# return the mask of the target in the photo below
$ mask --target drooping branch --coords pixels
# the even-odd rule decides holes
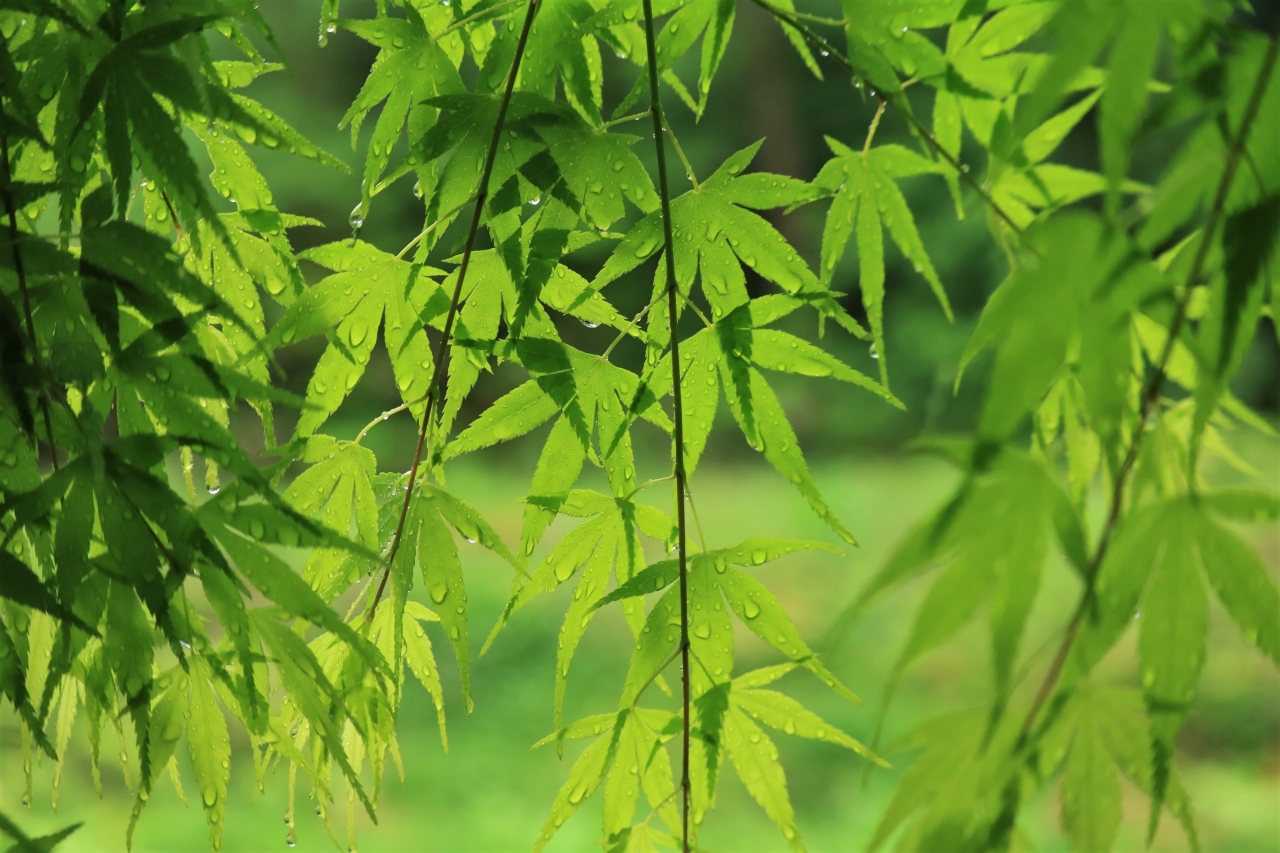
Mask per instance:
[[[682,827],[681,843],[684,853],[689,852],[689,821],[691,800],[690,763],[691,693],[688,627],[687,531],[686,526],[685,497],[687,488],[684,457],[683,406],[680,373],[679,339],[677,329],[678,288],[675,271],[673,230],[665,149],[665,126],[660,97],[652,4],[651,0],[643,0],[651,112],[653,127],[663,230],[673,395],[674,446],[673,473],[675,482],[677,525],[677,555],[679,570],[680,616],[680,643],[682,694],[682,771],[681,775]]]
[[[449,348],[465,282],[488,194],[489,183],[497,156],[502,132],[532,25],[541,0],[530,0],[507,78],[476,195],[473,217],[467,233],[463,254],[442,332],[437,344],[422,422],[395,531],[386,551],[386,566],[365,618],[366,626],[371,622],[383,594],[402,540],[402,535],[411,505],[420,465],[437,400],[445,395]]]
[[[929,129],[924,126],[909,109],[903,108],[897,97],[885,92],[876,92],[876,97],[882,105],[886,105],[908,124],[912,131],[925,141],[928,146],[954,170],[958,177],[978,194],[991,211],[1005,223],[1014,233],[1021,235],[1023,230],[993,197],[985,187],[974,178],[967,166],[941,144]],[[853,76],[862,76],[848,59],[828,41],[803,22],[796,14],[777,8],[766,0],[751,0],[757,5],[794,30],[819,50],[820,54],[831,59]]]
[[[1094,554],[1088,565],[1085,588],[1048,670],[1037,691],[1020,733],[1019,746],[1025,745],[1043,706],[1056,688],[1066,661],[1093,597],[1097,577],[1122,513],[1126,489],[1147,431],[1147,422],[1159,400],[1168,366],[1186,318],[1193,289],[1200,281],[1217,229],[1224,214],[1226,201],[1240,163],[1246,153],[1246,143],[1280,53],[1280,34],[1271,39],[1236,135],[1228,150],[1222,174],[1189,272],[1169,325],[1167,338],[1153,371],[1141,393],[1138,416],[1131,441],[1115,478],[1110,498],[1108,513]]]

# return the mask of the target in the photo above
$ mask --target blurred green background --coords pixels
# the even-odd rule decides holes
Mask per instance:
[[[956,323],[948,323],[920,277],[890,249],[886,317],[891,383],[909,410],[899,414],[872,397],[812,380],[778,378],[778,388],[825,496],[862,544],[846,556],[797,554],[759,572],[815,643],[908,528],[947,495],[957,474],[939,460],[907,454],[906,443],[923,433],[964,430],[972,421],[980,375],[952,394],[955,364],[984,300],[1004,275],[1004,261],[972,199],[961,222],[940,179],[925,177],[904,184],[923,237],[956,309]],[[475,713],[464,715],[442,637],[436,637],[449,700],[449,755],[443,754],[429,700],[415,682],[407,691],[398,728],[405,769],[403,784],[389,771],[376,827],[359,815],[357,845],[364,851],[519,851],[529,849],[577,750],[528,749],[550,730],[555,643],[568,589],[528,606],[475,668]],[[753,168],[811,179],[827,157],[823,134],[860,145],[874,108],[833,69],[826,83],[812,79],[777,28],[752,4],[740,4],[734,37],[701,123],[673,100],[669,109],[676,132],[701,176],[738,148],[767,137]],[[1182,736],[1181,767],[1198,814],[1205,851],[1280,851],[1280,674],[1214,610],[1205,682]],[[327,225],[293,232],[298,249],[349,236],[348,212],[358,200],[363,144],[355,152],[337,122],[362,82],[375,51],[349,34],[337,32],[322,49],[317,40],[318,0],[272,0],[262,4],[290,67],[259,82],[253,92],[311,138],[354,166],[350,176],[263,149],[259,158],[282,210],[316,217]],[[724,423],[691,486],[711,548],[756,534],[833,539],[798,496]],[[82,819],[86,824],[61,850],[122,850],[132,799],[112,761],[104,761],[104,798],[92,790],[82,722],[64,776],[56,814],[49,803],[50,762],[36,764],[33,802],[25,811],[21,743],[11,715],[0,716],[0,808],[34,833]],[[864,780],[862,763],[848,752],[777,735],[803,837],[814,852],[863,850],[899,771],[879,771]],[[901,647],[922,583],[882,600],[846,635],[830,666],[867,704],[853,707],[798,674],[782,685],[833,724],[869,739],[887,671]],[[989,658],[980,619],[961,638],[920,662],[905,678],[887,719],[886,744],[935,713],[983,700],[989,688]],[[517,541],[524,494],[542,432],[451,467],[450,487],[485,513],[509,542]],[[286,775],[269,772],[265,792],[256,796],[246,742],[233,731],[236,754],[224,847],[231,852],[286,849]],[[569,717],[612,709],[631,642],[617,613],[606,613],[590,630],[569,677]],[[786,841],[728,773],[703,833],[706,850],[783,851]],[[187,808],[163,781],[138,824],[135,851],[201,851],[209,847],[199,803]],[[1280,410],[1280,347],[1265,321],[1238,381],[1236,392],[1274,423]],[[505,601],[511,570],[478,548],[466,546],[473,643],[485,636]],[[1050,567],[1025,646],[1031,664],[1042,664],[1077,594],[1074,576],[1057,565]],[[384,352],[376,351],[370,370],[326,430],[347,438],[399,399]],[[361,236],[394,252],[421,229],[421,206],[403,182],[377,198]],[[415,434],[411,422],[394,418],[368,439],[385,471],[407,468]],[[823,209],[820,204],[772,220],[812,262],[820,246]],[[1027,814],[1030,838],[1040,850],[1066,850],[1057,830],[1056,790],[1051,788]],[[1242,456],[1272,485],[1280,483],[1280,443],[1273,437],[1240,433]],[[599,837],[598,797],[565,825],[551,850],[589,850]],[[1145,799],[1126,788],[1126,821],[1117,850],[1144,850]],[[299,785],[298,851],[333,849]],[[320,349],[306,343],[280,353],[289,384],[301,391]],[[1092,168],[1096,136],[1087,120],[1067,141],[1060,156],[1074,165]],[[637,275],[609,287],[623,311],[647,300],[649,279]],[[606,103],[624,94],[637,70],[608,56]],[[1280,529],[1247,530],[1275,574],[1280,574]],[[828,347],[869,373],[873,366],[865,345],[828,335]],[[743,668],[777,662],[767,648],[746,633],[738,635]],[[519,374],[500,369],[470,404],[473,414],[507,388]],[[1131,643],[1114,653],[1105,667],[1120,681],[1133,679]],[[1173,821],[1166,821],[1151,850],[1182,850],[1188,846]],[[662,474],[664,446],[656,434],[638,445],[655,476]],[[606,340],[575,324],[565,339],[598,350]],[[852,252],[836,276],[836,286],[857,294]],[[876,139],[908,142],[903,128],[888,117]],[[342,13],[352,17],[372,15],[373,3],[346,2]],[[585,251],[572,260],[589,274],[600,259]],[[247,446],[262,441],[248,417],[242,430]],[[886,757],[900,769],[910,755],[888,751]],[[116,750],[108,735],[103,756]]]

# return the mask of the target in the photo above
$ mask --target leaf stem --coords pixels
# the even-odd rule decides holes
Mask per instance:
[[[652,479],[635,487],[632,491],[628,493],[626,497],[628,500],[632,498],[641,491],[656,485],[673,480],[675,475],[666,475],[666,476]]]
[[[645,691],[660,677],[662,673],[682,652],[682,648],[676,648],[668,657],[649,677],[637,692],[636,696],[628,709],[634,711]]]
[[[847,19],[843,18],[839,19],[831,18],[798,11],[793,11],[789,13],[799,20],[804,20],[823,25],[844,28],[847,23]]]
[[[602,127],[606,130],[616,126],[641,119],[649,114],[648,110],[638,112],[616,118],[604,123]]]
[[[686,490],[686,498],[689,504],[697,532],[701,549],[704,553],[708,550],[705,537],[691,489]]]
[[[139,181],[130,195],[129,201],[125,213],[124,218],[127,222],[131,214],[134,205],[140,194],[144,190],[144,186],[147,180],[144,175]]]
[[[659,811],[676,797],[677,791],[674,790],[651,809],[647,816],[641,821],[641,825],[647,825],[652,818],[657,815]]]
[[[161,196],[165,205],[174,227],[177,241],[181,241],[184,237],[185,233],[174,207],[166,191],[162,189]]]
[[[689,817],[691,801],[690,766],[690,716],[691,706],[689,662],[688,611],[687,531],[685,512],[686,477],[684,463],[683,407],[680,377],[679,341],[677,331],[677,286],[674,261],[674,245],[669,187],[664,142],[664,121],[659,89],[652,0],[643,0],[649,86],[665,250],[674,422],[673,474],[675,479],[680,602],[680,652],[682,663],[682,771],[681,775],[682,823],[681,847],[684,853],[689,853]]]
[[[664,115],[662,119],[663,126],[672,143],[675,150],[678,156],[681,161],[687,176],[695,190],[699,187],[699,183],[697,179],[691,164],[677,138],[674,131],[666,120]]]
[[[663,294],[656,297],[631,319],[628,325],[623,329],[618,334],[601,355],[601,359],[608,361],[609,356],[613,350],[637,325],[642,318],[656,305],[662,300]]]
[[[390,417],[403,411],[428,399],[430,392],[413,400],[405,402],[395,407],[384,411],[376,418],[371,421],[362,428],[355,438],[353,443],[359,444],[369,431],[377,425],[385,421]]]
[[[707,328],[712,328],[714,325],[713,321],[687,296],[682,293],[678,295],[684,305],[690,308],[703,322]]]
[[[520,3],[522,0],[505,0],[469,15],[455,22],[440,32],[437,36],[433,37],[432,41],[437,42],[468,24],[483,17],[493,16],[497,10]]]
[[[1228,151],[1222,175],[1190,270],[1169,326],[1168,335],[1154,371],[1143,389],[1133,437],[1115,479],[1108,512],[1094,555],[1088,566],[1085,588],[1048,670],[1038,689],[1019,735],[1018,748],[1025,746],[1040,710],[1056,688],[1069,653],[1094,595],[1097,577],[1121,515],[1127,482],[1135,466],[1142,441],[1146,434],[1146,424],[1159,399],[1168,366],[1185,320],[1193,288],[1202,276],[1217,227],[1224,213],[1225,205],[1253,123],[1280,53],[1280,35],[1273,35],[1242,118],[1239,130]]]
[[[883,92],[877,92],[877,98],[892,109],[957,173],[961,180],[977,192],[984,202],[1014,233],[1021,235],[1024,231],[995,200],[987,189],[972,176],[969,169],[936,140],[933,134],[919,122],[910,111],[901,107],[894,98]],[[797,15],[777,8],[766,0],[751,0],[757,5],[792,28],[819,49],[824,56],[828,56],[849,73],[861,77],[849,60],[828,41],[803,23]]]
[[[407,253],[429,235],[432,231],[473,201],[477,197],[473,195],[439,217],[432,223],[426,227],[397,253],[395,257],[398,260],[402,259]]]
[[[712,684],[716,684],[716,678],[694,650],[691,648],[690,653],[695,663],[697,663],[702,670],[707,678]]]
[[[365,627],[370,623],[382,597],[401,543],[403,531],[409,511],[426,440],[432,422],[434,402],[444,394],[449,347],[465,281],[488,194],[488,186],[497,156],[502,131],[533,21],[541,0],[529,0],[526,16],[519,37],[499,109],[475,200],[474,212],[446,319],[437,345],[422,423],[395,532],[389,545],[383,574],[365,618]]]
[[[43,362],[34,325],[28,286],[22,256],[18,245],[20,233],[18,226],[15,205],[10,189],[13,180],[7,130],[7,117],[1,97],[0,100],[0,166],[3,170],[4,185],[0,187],[8,219],[10,242],[15,274],[19,285],[27,333],[30,341],[33,362],[37,373],[44,376]],[[46,389],[41,389],[37,396],[45,427],[53,470],[57,471],[59,466],[49,410]]]
[[[881,99],[878,104],[876,111],[867,133],[862,152],[863,157],[866,158],[869,153],[875,135],[880,123],[887,104],[885,100]]]

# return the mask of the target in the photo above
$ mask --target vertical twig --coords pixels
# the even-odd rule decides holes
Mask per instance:
[[[23,305],[25,324],[31,347],[33,363],[39,375],[44,378],[43,363],[33,321],[33,316],[24,266],[19,246],[20,233],[17,222],[16,209],[10,189],[13,176],[11,168],[7,129],[7,115],[0,97],[0,166],[4,173],[4,185],[0,188],[7,213],[13,262]],[[46,393],[47,389],[41,388],[37,395],[45,427],[52,465],[55,472],[59,466]]]
[[[660,98],[652,5],[651,0],[643,0],[650,95],[663,225],[673,390],[674,426],[674,454],[673,472],[676,494],[680,605],[680,649],[682,669],[682,763],[681,786],[682,812],[682,851],[689,853],[689,818],[691,795],[690,772],[690,712],[691,708],[689,658],[687,556],[685,499],[686,487],[683,447],[683,414],[677,322],[677,285],[674,262],[674,244],[664,141],[664,121]]]
[[[1142,442],[1146,434],[1146,423],[1159,399],[1168,366],[1185,320],[1193,288],[1202,276],[1204,267],[1253,123],[1280,53],[1280,35],[1273,35],[1235,138],[1228,150],[1223,172],[1189,273],[1169,327],[1168,336],[1153,373],[1142,391],[1139,411],[1133,437],[1115,478],[1108,514],[1086,576],[1086,585],[1053,660],[1035,695],[1019,736],[1018,747],[1025,746],[1040,710],[1055,689],[1094,592],[1097,577],[1121,515],[1127,482],[1134,468]]]
[[[369,624],[384,593],[393,563],[400,545],[428,432],[432,421],[434,404],[445,392],[449,346],[464,284],[487,197],[489,183],[499,148],[500,138],[531,28],[541,0],[529,0],[527,11],[503,94],[476,196],[474,211],[447,316],[435,352],[434,365],[421,427],[395,532],[388,549],[384,571],[370,607],[365,616],[365,626]]]

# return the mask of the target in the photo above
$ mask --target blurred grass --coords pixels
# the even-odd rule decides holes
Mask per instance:
[[[562,762],[551,747],[531,752],[529,746],[550,730],[556,636],[569,589],[536,601],[519,614],[487,655],[475,664],[475,714],[462,712],[442,635],[435,638],[449,696],[449,755],[443,754],[428,697],[416,685],[407,690],[398,729],[406,776],[403,784],[389,771],[375,828],[362,813],[356,819],[358,849],[367,851],[527,851],[578,748],[571,743]],[[1280,851],[1280,674],[1214,609],[1205,682],[1182,739],[1181,769],[1199,816],[1204,851]],[[945,463],[926,457],[829,458],[814,468],[822,489],[862,542],[846,556],[799,554],[757,571],[815,643],[908,527],[947,493],[957,476]],[[876,772],[864,786],[861,762],[847,751],[777,735],[804,838],[814,853],[863,850],[899,771]],[[23,794],[22,761],[14,719],[0,720],[0,807],[32,831],[45,831],[77,819],[87,823],[64,847],[67,852],[121,850],[132,801],[112,760],[104,761],[104,798],[93,794],[82,724],[78,726],[55,815],[49,805],[50,762],[37,765],[34,801],[29,811],[17,808]],[[867,740],[885,679],[925,584],[918,583],[872,607],[847,635],[831,666],[867,704],[851,707],[803,675],[789,675],[783,686],[831,722]],[[700,470],[692,486],[710,548],[754,534],[833,539],[788,485],[762,466],[743,465]],[[990,678],[982,619],[955,641],[919,663],[905,678],[889,714],[885,744],[934,713],[981,700]],[[229,851],[285,850],[285,772],[268,773],[265,793],[254,797],[253,770],[242,738],[237,741],[224,848]],[[631,641],[618,613],[607,613],[590,628],[569,678],[569,717],[611,710],[621,685]],[[783,851],[786,843],[730,773],[725,775],[718,805],[703,830],[706,849],[716,851]],[[141,818],[133,848],[140,853],[208,850],[208,839],[198,802],[186,809],[163,779]],[[518,536],[523,466],[460,464],[451,474],[451,487],[487,514],[509,542]],[[502,607],[511,571],[478,548],[464,550],[470,588],[472,639],[477,648]],[[1024,648],[1033,655],[1061,626],[1076,594],[1075,579],[1059,565],[1050,568]],[[1052,787],[1027,813],[1026,829],[1039,850],[1064,851]],[[563,827],[551,850],[576,851],[593,848],[599,833],[599,795]],[[297,834],[299,851],[332,849],[300,782]],[[1146,799],[1130,789],[1119,851],[1144,850]],[[1247,456],[1264,473],[1280,473],[1280,448],[1270,440],[1246,444]],[[776,655],[750,635],[738,636],[742,669],[776,662]],[[1251,531],[1274,573],[1280,566],[1280,530]],[[1127,681],[1134,671],[1131,642],[1107,661],[1107,673]],[[1151,850],[1187,850],[1179,830],[1168,820]],[[189,793],[194,791],[184,750],[178,753]],[[900,769],[911,756],[891,753],[886,756]],[[344,817],[337,816],[335,827],[345,846]],[[114,741],[107,736],[103,755],[114,755]],[[666,701],[654,690],[648,702]],[[665,483],[651,495],[659,503]]]

